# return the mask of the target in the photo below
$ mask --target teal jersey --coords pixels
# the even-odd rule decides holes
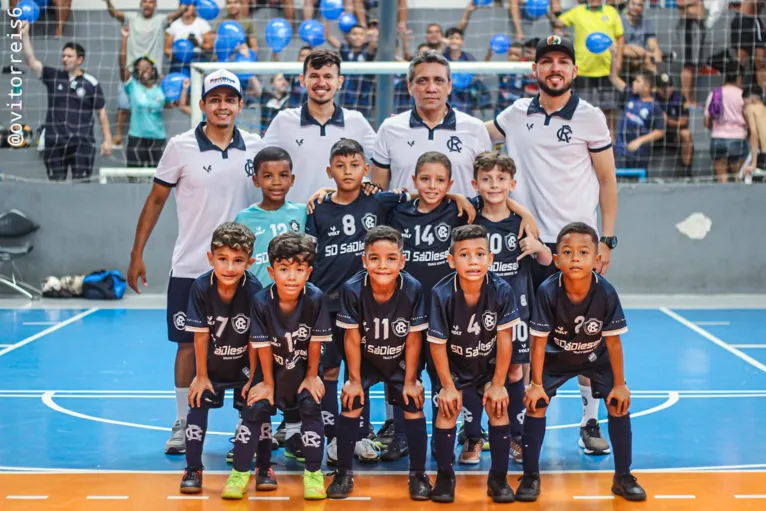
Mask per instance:
[[[272,239],[278,235],[287,232],[304,232],[307,218],[306,205],[287,201],[280,209],[273,211],[265,211],[255,204],[243,210],[236,216],[235,221],[243,224],[252,230],[256,237],[253,256],[256,260],[250,270],[264,287],[269,285],[272,281],[269,276],[267,269],[269,265],[268,254],[268,246]]]
[[[163,117],[163,111],[166,98],[159,83],[149,88],[131,77],[124,85],[125,91],[129,98],[131,110],[131,119],[129,131],[129,135],[133,137],[157,140],[162,140],[167,138]]]

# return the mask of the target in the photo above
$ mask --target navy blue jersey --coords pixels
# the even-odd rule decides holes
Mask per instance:
[[[429,319],[428,342],[446,344],[453,380],[464,385],[484,379],[494,373],[497,332],[514,327],[520,320],[512,288],[504,280],[490,272],[486,276],[478,303],[473,308],[467,305],[456,271],[443,279],[433,288]]]
[[[405,193],[397,194],[389,192],[383,192],[368,196],[361,191],[359,197],[348,205],[340,205],[327,198],[315,208],[313,214],[308,215],[305,233],[317,239],[317,250],[311,282],[321,289],[327,297],[330,312],[335,312],[339,310],[338,298],[341,286],[358,272],[362,270],[361,256],[364,250],[364,239],[368,230],[383,222],[391,209],[408,198]]]
[[[406,268],[409,273],[420,282],[425,290],[432,289],[434,285],[451,272],[447,261],[451,240],[451,232],[455,228],[466,224],[466,215],[458,216],[457,207],[453,201],[446,200],[429,213],[420,213],[417,208],[419,199],[398,205],[389,215],[388,224],[401,232],[404,243],[404,254],[407,261]],[[431,296],[426,293],[427,305]]]
[[[245,273],[231,301],[227,303],[221,300],[214,271],[210,270],[195,280],[191,286],[186,317],[186,331],[203,332],[209,333],[208,374],[211,381],[222,383],[239,381],[242,368],[249,365],[247,351],[251,322],[250,313],[254,297],[263,287],[249,271]]]
[[[390,299],[384,303],[379,303],[375,300],[367,271],[361,271],[345,283],[340,292],[340,311],[337,317],[337,325],[344,329],[359,329],[362,340],[362,356],[369,361],[386,379],[394,381],[403,381],[405,366],[405,342],[410,332],[425,330],[428,326],[427,314],[421,284],[406,272],[401,272],[396,290]]]
[[[689,110],[681,94],[677,91],[673,91],[670,97],[663,99],[659,94],[655,94],[655,99],[667,116],[668,119],[676,121],[689,116]]]
[[[561,271],[547,279],[539,287],[530,322],[530,334],[547,338],[546,349],[546,356],[551,362],[568,366],[579,366],[596,360],[606,352],[606,347],[602,337],[615,336],[627,332],[626,320],[616,290],[602,277],[593,272],[590,290],[582,303],[575,304],[571,302],[564,286]]]
[[[322,292],[314,285],[307,283],[295,309],[290,315],[286,316],[280,311],[279,298],[275,283],[257,293],[253,301],[250,336],[251,345],[255,348],[271,347],[274,361],[277,365],[275,372],[282,370],[295,371],[303,378],[307,369],[309,342],[328,342],[332,339],[330,319],[325,303],[325,298]]]

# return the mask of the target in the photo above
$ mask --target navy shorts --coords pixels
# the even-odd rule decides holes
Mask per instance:
[[[486,375],[482,375],[469,382],[461,381],[455,378],[454,382],[456,389],[460,391],[470,388],[474,388],[477,393],[482,398],[486,388],[494,376],[495,367],[493,367]],[[432,397],[433,403],[438,409],[438,395],[442,387],[440,381],[437,379],[431,381],[432,389]]]
[[[274,404],[272,408],[272,415],[276,415],[277,409],[281,411],[287,416],[295,417],[295,414],[290,414],[287,412],[293,412],[298,410],[301,395],[306,394],[305,390],[299,395],[298,390],[305,377],[305,372],[302,370],[287,370],[280,368],[274,367],[273,375],[274,381]],[[260,371],[254,376],[252,387],[263,381],[262,375]]]
[[[388,379],[382,374],[368,361],[362,358],[361,365],[361,374],[362,386],[365,392],[377,383],[383,382],[385,386],[385,391],[388,404],[399,407],[406,412],[411,413],[420,412],[422,408],[417,408],[412,400],[406,405],[402,394],[404,376],[402,373],[401,378]],[[359,398],[355,398],[350,409],[344,406],[342,411],[356,410],[363,407]]]
[[[608,354],[604,354],[595,361],[591,363],[584,364],[578,367],[568,366],[549,362],[547,357],[543,368],[542,383],[545,391],[549,398],[553,398],[562,385],[572,378],[580,375],[590,379],[593,398],[605,399],[614,387],[614,378]],[[537,408],[543,408],[547,406],[543,400],[538,400]]]
[[[530,363],[531,357],[530,342],[529,338],[528,325],[527,321],[521,321],[512,328],[512,351],[511,364],[525,364]]]
[[[194,339],[194,333],[185,331],[186,323],[186,312],[188,307],[190,291],[192,285],[195,279],[191,278],[180,278],[171,276],[169,280],[167,300],[167,315],[168,338],[170,341],[180,343],[193,343]]]
[[[346,330],[336,325],[337,312],[330,313],[332,325],[332,342],[322,344],[322,366],[323,370],[339,368],[345,357],[344,339]]]
[[[214,388],[215,392],[211,392],[205,389],[200,400],[201,408],[212,409],[222,408],[224,403],[225,390],[229,389],[233,389],[233,407],[239,411],[245,408],[246,404],[246,399],[242,397],[242,389],[248,380],[236,382],[219,382],[211,381]]]

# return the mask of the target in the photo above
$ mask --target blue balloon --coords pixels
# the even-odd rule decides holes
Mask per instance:
[[[214,50],[218,61],[227,61],[237,48],[239,44],[236,39],[227,35],[219,35],[214,44]]]
[[[311,20],[306,20],[300,25],[299,32],[300,38],[307,44],[313,47],[318,46],[324,43],[324,26],[316,20],[310,19]]]
[[[340,30],[344,33],[348,33],[354,25],[358,25],[358,20],[354,14],[346,12],[343,12],[338,18],[338,22]]]
[[[224,20],[219,26],[217,31],[218,37],[228,37],[234,39],[239,44],[246,43],[246,32],[239,22],[232,20]]]
[[[473,80],[473,74],[469,73],[452,73],[452,84],[454,89],[459,90],[464,90],[468,88],[471,84]]]
[[[236,62],[257,62],[257,54],[251,48],[246,56],[239,52],[238,51],[234,60]],[[244,90],[247,85],[248,80],[256,73],[253,72],[241,72],[237,75]]]
[[[474,4],[479,7],[481,7],[488,6],[492,4],[493,0],[473,0]]]
[[[172,54],[175,59],[176,60],[184,64],[190,63],[194,56],[194,45],[190,40],[186,39],[179,39],[173,43],[172,48]]]
[[[322,15],[325,19],[333,21],[337,19],[343,11],[344,5],[344,0],[321,0],[320,7],[320,11]]]
[[[218,17],[219,12],[219,8],[217,4],[214,0],[195,0],[195,4],[197,13],[202,19],[209,21],[213,20]]]
[[[506,35],[502,34],[498,34],[493,37],[491,41],[490,46],[493,52],[499,54],[504,54],[508,52],[510,48],[511,44],[510,40]]]
[[[191,5],[195,4],[195,0],[179,0],[179,3],[182,5]]]
[[[180,100],[181,95],[183,88],[183,82],[188,78],[182,73],[169,73],[162,81],[161,87],[167,101],[172,102]]]
[[[607,34],[600,32],[594,32],[589,35],[586,39],[586,47],[591,53],[595,54],[599,54],[604,52],[608,50],[612,44],[612,40]]]
[[[39,18],[40,14],[40,8],[37,3],[32,0],[23,0],[17,4],[17,8],[21,9],[21,15],[17,18],[23,21],[27,21],[31,24],[36,22]]]
[[[282,18],[273,18],[267,25],[265,32],[265,38],[268,46],[275,52],[280,52],[288,46],[292,37],[292,28],[289,22]]]
[[[544,15],[548,12],[550,5],[550,0],[526,0],[524,7],[524,12],[526,17],[532,19],[537,19]]]

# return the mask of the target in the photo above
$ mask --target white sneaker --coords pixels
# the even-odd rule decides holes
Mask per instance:
[[[337,439],[333,438],[330,442],[327,443],[326,450],[326,460],[328,465],[334,465],[337,461]]]
[[[354,454],[360,461],[371,462],[379,460],[381,451],[379,446],[368,438],[365,438],[356,442],[355,447]]]
[[[178,418],[173,425],[171,436],[165,444],[165,454],[178,455],[186,453],[185,442],[185,437],[186,421]]]

